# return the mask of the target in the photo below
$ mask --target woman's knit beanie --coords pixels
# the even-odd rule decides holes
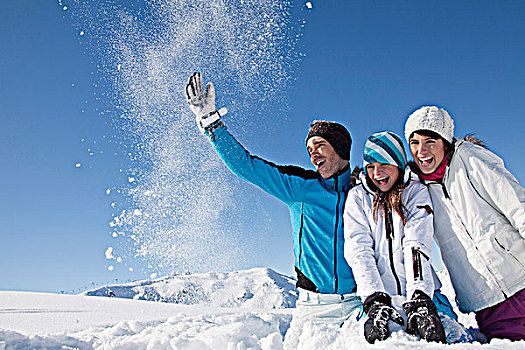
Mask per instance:
[[[454,124],[453,120],[446,110],[433,106],[424,106],[413,112],[408,118],[405,125],[405,137],[408,142],[411,135],[418,130],[425,130],[432,131],[436,133],[449,143],[452,144],[454,132]]]
[[[366,169],[367,164],[376,163],[390,164],[404,170],[407,164],[407,159],[402,140],[399,136],[389,131],[377,133],[370,136],[365,143],[363,161],[363,167]]]

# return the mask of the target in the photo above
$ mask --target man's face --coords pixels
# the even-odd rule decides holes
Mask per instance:
[[[348,165],[348,161],[341,158],[336,152],[330,143],[320,136],[315,136],[308,139],[307,145],[307,149],[312,163],[321,176],[323,178],[328,179],[347,165]]]

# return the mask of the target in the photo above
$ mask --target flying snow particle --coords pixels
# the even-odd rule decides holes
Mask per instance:
[[[63,6],[62,8],[65,12],[68,8],[67,6]]]
[[[118,263],[121,263],[122,262],[122,258],[121,257],[117,257],[117,259],[116,259]]]
[[[135,271],[134,270],[133,267],[129,267],[128,271],[131,272]]]
[[[81,166],[81,162],[80,164],[79,162],[75,164],[76,169],[77,168],[80,168]]]
[[[113,249],[112,247],[108,247],[105,252],[105,255],[106,259],[112,259],[114,258],[113,253]]]
[[[121,108],[117,107],[122,123],[123,137],[130,145],[123,144],[119,154],[126,155],[134,162],[132,171],[120,169],[122,181],[129,182],[122,192],[126,202],[143,210],[142,216],[131,210],[119,221],[115,220],[110,226],[127,233],[132,253],[156,266],[150,270],[163,274],[168,270],[232,269],[251,259],[250,246],[245,249],[239,248],[252,241],[237,233],[244,230],[235,228],[219,214],[237,198],[235,185],[225,180],[226,172],[214,170],[222,166],[215,155],[208,152],[185,152],[186,149],[201,149],[202,138],[196,136],[193,123],[186,123],[187,103],[180,93],[166,93],[185,87],[188,62],[197,67],[208,67],[209,76],[216,77],[217,81],[229,81],[231,91],[249,86],[247,102],[259,105],[260,101],[273,96],[291,78],[287,71],[296,60],[294,34],[299,28],[284,29],[290,21],[291,1],[260,0],[256,6],[248,2],[224,1],[220,7],[192,0],[167,1],[181,6],[165,6],[165,2],[151,2],[153,16],[126,17],[118,8],[105,7],[104,16],[99,17],[99,7],[93,2],[86,2],[85,10],[97,16],[84,16],[90,23],[77,25],[77,33],[82,28],[96,27],[97,31],[91,31],[89,36],[108,44],[104,69],[115,75],[115,86]],[[244,100],[230,95],[224,97],[233,103],[245,105]],[[210,52],[210,57],[193,58],[192,52]],[[122,31],[115,31],[114,23],[128,23],[132,26],[122,26]],[[221,245],[220,249],[207,243],[211,237]],[[185,25],[187,18],[195,18],[196,22],[189,26]],[[246,201],[235,204],[241,212]],[[303,3],[309,9],[314,8],[309,0]],[[150,24],[161,23],[151,32]],[[202,186],[203,183],[214,183],[220,186]],[[167,128],[166,125],[181,125],[180,128]],[[133,152],[124,152],[129,146],[133,146]],[[266,225],[261,219],[255,225]],[[103,44],[100,48],[103,52],[107,48]]]
[[[313,4],[312,3],[308,1],[308,2],[305,3],[305,5],[308,9],[312,9],[313,8]]]
[[[85,34],[84,31],[80,31],[79,35],[82,36]]]
[[[157,273],[151,273],[150,276],[151,279],[153,279],[157,278]]]
[[[108,196],[111,192],[111,189],[107,188],[109,189],[106,189],[106,193]]]
[[[114,269],[114,266],[110,265],[109,267],[108,265],[108,270],[111,271],[115,270]]]

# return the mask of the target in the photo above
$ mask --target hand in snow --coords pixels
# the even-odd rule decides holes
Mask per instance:
[[[366,321],[365,320],[364,331],[365,339],[372,344],[377,340],[385,340],[391,334],[388,326],[388,321],[390,320],[401,325],[405,325],[402,317],[391,305],[391,298],[387,293],[377,292],[368,297],[363,304],[363,310],[367,313],[368,317]]]
[[[186,87],[186,93],[188,104],[192,112],[196,115],[196,119],[199,129],[202,133],[220,120],[221,115],[215,109],[215,91],[213,83],[209,82],[206,86],[206,90],[204,92],[202,75],[199,73],[195,73],[189,78],[189,82]]]
[[[418,334],[421,338],[427,341],[446,343],[446,337],[443,325],[437,313],[437,308],[428,295],[418,290],[416,290],[411,300],[405,303],[403,307],[407,315],[407,333],[412,334]]]

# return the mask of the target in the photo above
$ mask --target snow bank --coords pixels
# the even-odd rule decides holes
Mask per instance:
[[[85,294],[104,295],[105,290],[113,290],[116,297],[95,297],[84,295],[61,295],[20,292],[0,292],[0,349],[195,349],[199,350],[216,349],[281,349],[292,319],[294,308],[289,306],[296,301],[293,291],[293,279],[270,270],[261,268],[227,273],[213,273],[183,276],[173,276],[152,281],[143,281],[98,289]],[[363,318],[358,322],[348,321],[341,327],[336,324],[315,325],[310,322],[305,323],[301,334],[298,339],[298,349],[326,350],[335,349],[411,349],[424,350],[447,349],[524,349],[525,341],[494,340],[491,344],[465,344],[447,345],[424,342],[406,334],[400,327],[394,328],[390,338],[371,346],[363,339]],[[154,290],[160,299],[168,300],[189,285],[197,286],[202,292],[199,297],[191,300],[192,305],[136,300],[132,298],[147,296],[146,289]],[[445,272],[441,272],[444,293],[453,301],[453,292]],[[460,319],[473,320],[470,316],[459,313]]]
[[[212,306],[223,307],[242,307],[272,309],[295,307],[297,296],[294,279],[276,272],[268,268],[254,268],[254,269],[225,273],[216,273],[177,275],[153,280],[140,281],[131,283],[103,287],[83,293],[89,296],[101,296],[165,302],[170,303],[191,305],[204,303]]]

